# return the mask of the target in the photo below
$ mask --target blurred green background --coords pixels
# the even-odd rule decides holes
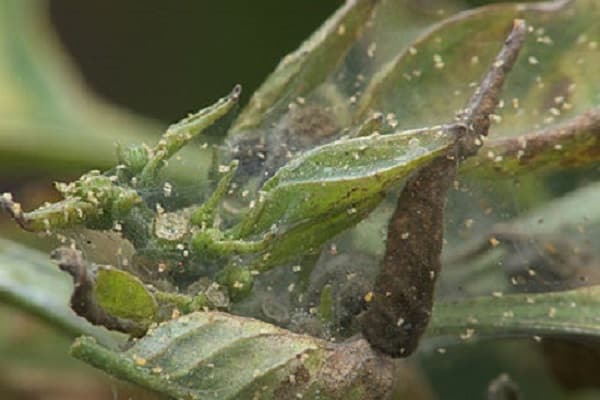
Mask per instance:
[[[247,1],[234,0],[214,1],[183,1],[167,2],[158,0],[140,1],[129,0],[117,2],[82,2],[74,0],[55,0],[50,2],[50,15],[62,41],[80,69],[87,82],[102,96],[133,111],[165,121],[175,121],[188,112],[210,103],[229,92],[236,82],[244,86],[244,102],[286,53],[293,50],[343,2],[337,0],[285,1],[271,0]]]

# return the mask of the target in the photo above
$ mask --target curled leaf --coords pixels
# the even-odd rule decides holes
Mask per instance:
[[[514,174],[522,172],[529,172],[541,168],[551,169],[578,166],[596,162],[600,159],[600,108],[593,108],[572,119],[548,128],[514,137],[509,137],[487,140],[483,151],[462,165],[461,172],[476,174],[493,170],[495,174]]]
[[[450,119],[463,105],[474,84],[473,76],[478,76],[493,59],[496,48],[489,43],[498,43],[505,34],[506,27],[515,18],[528,20],[532,33],[526,40],[522,53],[506,83],[500,107],[494,111],[492,130],[494,138],[485,144],[483,153],[464,165],[474,175],[488,175],[497,171],[510,174],[527,172],[536,166],[559,167],[587,164],[598,159],[597,129],[590,123],[599,104],[597,93],[599,89],[593,66],[599,64],[598,40],[600,33],[597,21],[599,10],[594,0],[557,0],[518,4],[496,4],[458,13],[434,25],[411,43],[402,47],[396,57],[377,71],[358,99],[358,120],[373,111],[392,113],[399,127],[406,128],[431,124],[432,116]],[[527,150],[523,144],[530,141],[531,147]],[[525,142],[517,138],[524,135]]]
[[[156,317],[158,306],[154,298],[139,279],[124,271],[109,267],[103,267],[98,269],[95,279],[95,297],[99,306],[113,316],[120,318],[128,319],[142,323],[152,322]]]
[[[430,318],[433,304],[433,294],[436,281],[441,269],[440,257],[443,239],[443,210],[445,205],[446,193],[456,173],[456,160],[443,156],[422,169],[407,183],[398,199],[397,207],[391,219],[388,229],[386,254],[384,260],[384,266],[377,278],[374,290],[374,298],[368,305],[368,310],[359,317],[363,334],[373,347],[395,357],[407,356],[416,350],[420,338],[426,328]]]
[[[108,176],[102,175],[96,170],[83,175],[79,180],[68,184],[56,183],[57,190],[64,196],[64,200],[44,205],[30,212],[24,212],[19,203],[14,202],[11,195],[7,193],[0,195],[0,209],[6,210],[20,226],[27,230],[41,232],[82,225],[98,229],[110,229],[115,221],[127,215],[131,209],[143,201],[136,191],[130,188],[115,185],[112,179]]]
[[[71,306],[76,313],[94,324],[105,326],[106,328],[116,330],[138,336],[143,335],[149,326],[157,317],[158,306],[154,298],[140,280],[124,271],[103,266],[99,266],[86,262],[79,251],[64,247],[56,250],[52,253],[52,257],[58,264],[61,269],[69,273],[73,278],[75,285],[74,291],[71,297]]]
[[[153,183],[159,170],[165,165],[166,161],[187,144],[203,132],[209,127],[229,114],[236,106],[241,93],[241,86],[237,84],[229,95],[221,99],[211,106],[207,107],[169,127],[155,146],[148,151],[146,162],[140,172],[133,168],[131,172],[135,175],[139,174],[138,178],[142,184],[147,185]],[[125,159],[125,164],[131,167],[140,164],[132,161],[138,161],[138,153],[132,153],[135,157],[133,160]]]
[[[316,148],[301,155],[280,169],[262,188],[263,194],[256,207],[252,209],[235,233],[236,236],[245,237],[269,230],[273,224],[284,227],[291,226],[304,221],[309,221],[336,210],[351,212],[356,205],[388,189],[411,172],[448,148],[454,140],[453,126],[441,126],[432,128],[409,131],[386,135],[374,135],[330,143]]]

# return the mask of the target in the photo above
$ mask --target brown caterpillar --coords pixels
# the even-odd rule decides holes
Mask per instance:
[[[456,159],[443,156],[436,159],[409,180],[398,199],[397,206],[388,227],[386,250],[383,268],[375,283],[374,296],[368,310],[362,317],[363,334],[373,347],[397,358],[415,351],[419,340],[429,321],[433,304],[433,293],[436,280],[441,268],[440,257],[443,240],[443,214],[446,198],[446,193],[456,174]]]
[[[523,20],[515,20],[512,31],[506,40],[503,47],[464,110],[459,116],[459,123],[446,127],[445,133],[456,135],[456,142],[445,155],[439,156],[409,179],[399,197],[396,208],[388,227],[386,251],[382,270],[376,280],[371,301],[366,311],[359,317],[363,334],[373,348],[393,357],[404,357],[413,353],[430,320],[433,304],[435,283],[441,269],[440,257],[443,243],[443,214],[447,192],[457,173],[457,161],[476,154],[481,144],[480,137],[487,136],[490,124],[490,117],[498,102],[498,96],[507,75],[517,58],[526,34],[526,26]]]

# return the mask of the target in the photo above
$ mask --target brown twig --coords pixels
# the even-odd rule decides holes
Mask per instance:
[[[447,192],[457,173],[457,158],[463,159],[477,153],[482,144],[481,137],[487,136],[490,124],[490,117],[498,102],[498,97],[506,77],[517,58],[526,34],[526,26],[523,20],[515,20],[512,30],[498,55],[464,110],[458,115],[459,124],[453,129],[457,136],[456,144],[446,154],[435,159],[409,179],[399,197],[396,209],[389,224],[383,269],[377,278],[373,292],[374,296],[367,309],[360,317],[363,334],[373,348],[393,357],[405,357],[414,351],[429,322],[432,308],[435,283],[441,268],[440,258],[443,242],[443,213]]]
[[[482,145],[482,138],[488,135],[490,124],[490,116],[497,107],[500,93],[507,75],[514,65],[524,41],[527,30],[525,22],[521,20],[514,20],[513,29],[505,41],[502,48],[466,106],[458,115],[458,120],[466,125],[466,133],[460,137],[458,152],[461,160],[474,155]]]
[[[14,201],[11,193],[4,193],[0,195],[0,210],[6,211],[19,226],[24,230],[28,231],[32,231],[31,227],[29,226],[27,218],[25,216],[20,203]]]
[[[560,166],[567,165],[578,165],[600,160],[600,108],[592,108],[584,113],[556,126],[519,136],[489,140],[484,147],[494,153],[492,158],[482,153],[467,162],[462,169],[479,168],[486,166],[493,167],[496,171],[515,172],[526,166],[529,172],[533,168],[544,166],[550,162],[558,160],[555,164]],[[509,161],[515,159],[516,164]],[[498,162],[499,158],[503,162]]]

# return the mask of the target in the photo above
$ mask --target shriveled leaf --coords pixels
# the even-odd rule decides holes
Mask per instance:
[[[261,321],[212,312],[201,312],[192,314],[161,324],[123,353],[112,352],[86,337],[81,338],[71,347],[73,355],[120,378],[177,398],[204,399],[243,399],[258,396],[262,399],[302,398],[309,399],[371,399],[380,398],[391,390],[391,375],[393,368],[390,361],[374,353],[364,341],[360,340],[340,345],[333,345],[325,341],[292,333]]]
[[[379,194],[446,149],[454,141],[454,137],[445,127],[441,127],[404,132],[388,135],[375,135],[327,144],[305,153],[281,168],[263,187],[263,195],[258,204],[247,216],[236,235],[243,237],[266,231],[275,224],[281,227],[288,227],[304,221],[309,221],[336,210],[353,213],[357,204]]]
[[[450,302],[440,302],[434,306],[434,313],[427,334],[428,338],[448,338],[455,344],[472,338],[493,339],[516,337],[578,337],[583,338],[598,337],[600,333],[600,319],[598,315],[600,304],[600,285],[568,291],[537,294],[514,294],[502,296],[486,296]]]
[[[0,209],[8,211],[11,215],[24,229],[32,231],[46,231],[51,229],[66,228],[81,225],[86,225],[98,229],[107,229],[112,227],[114,221],[127,215],[132,208],[141,203],[142,199],[134,189],[115,185],[113,180],[107,176],[101,174],[97,171],[92,171],[82,176],[79,180],[67,184],[57,183],[56,187],[65,199],[55,203],[48,203],[30,212],[23,212],[20,204],[13,201],[11,194],[5,193],[0,196]]]
[[[440,258],[444,239],[444,210],[448,191],[457,176],[457,160],[475,155],[481,146],[481,138],[487,137],[490,124],[490,116],[497,106],[499,93],[507,76],[517,59],[527,31],[527,24],[522,20],[515,20],[512,28],[496,58],[482,79],[478,89],[469,100],[459,118],[463,125],[461,133],[455,145],[447,152],[437,157],[409,179],[400,194],[396,208],[388,226],[384,264],[377,278],[372,292],[374,297],[367,307],[366,312],[359,317],[363,334],[373,347],[393,357],[405,357],[415,351],[420,338],[428,325],[432,310],[435,284],[441,270]]]
[[[164,292],[146,285],[136,276],[126,271],[107,265],[99,265],[84,259],[81,251],[68,247],[60,247],[52,252],[51,256],[62,270],[72,276],[75,285],[71,299],[71,307],[79,315],[95,325],[103,326],[109,329],[126,333],[136,337],[143,336],[151,324],[163,320],[177,307],[185,313],[216,306],[213,302],[216,297],[210,295],[208,290],[197,293],[196,297],[188,296],[182,293],[170,292]]]
[[[69,335],[74,337],[82,334],[91,335],[106,345],[113,346],[120,341],[118,334],[109,334],[106,330],[92,325],[75,314],[69,306],[69,300],[73,287],[70,278],[59,270],[50,260],[48,255],[25,247],[19,244],[0,238],[0,300],[21,308],[35,315]]]

